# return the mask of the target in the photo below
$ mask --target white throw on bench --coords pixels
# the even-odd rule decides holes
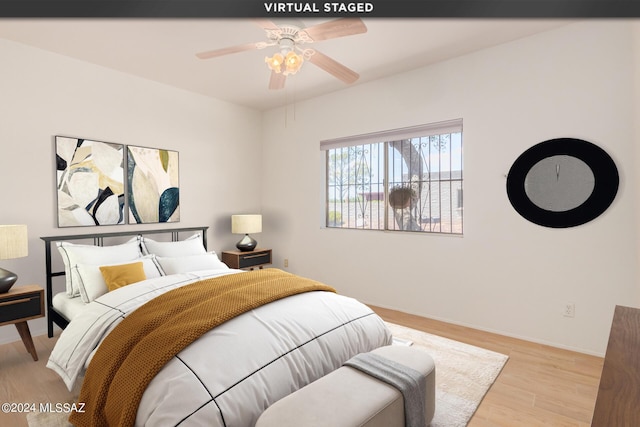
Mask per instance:
[[[357,369],[348,366],[344,366],[275,403],[262,414],[256,423],[257,427],[405,427],[405,413],[403,396],[398,389]],[[423,374],[426,385],[424,396],[424,411],[425,425],[429,424],[435,412],[435,366],[432,358],[422,351],[410,347],[398,346],[385,346],[370,352]]]

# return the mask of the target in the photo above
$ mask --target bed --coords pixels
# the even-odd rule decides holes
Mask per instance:
[[[155,313],[154,304],[183,304],[176,295],[188,293],[200,299],[200,293],[218,293],[212,298],[227,298],[230,289],[240,283],[266,295],[279,288],[275,278],[297,286],[312,286],[307,290],[288,293],[259,305],[248,305],[244,312],[205,331],[170,357],[146,384],[139,399],[113,397],[105,406],[104,413],[127,413],[116,402],[134,400],[133,418],[122,425],[202,425],[232,427],[252,427],[262,412],[276,401],[338,368],[351,357],[391,343],[391,335],[382,320],[364,304],[326,289],[326,285],[276,269],[268,269],[250,272],[231,269],[219,261],[215,253],[206,250],[206,227],[187,228],[50,237],[42,238],[46,245],[47,297],[49,332],[52,337],[54,323],[63,329],[46,366],[57,372],[71,391],[83,383],[80,399],[89,406],[94,400],[89,389],[113,376],[104,362],[115,358],[105,354],[124,336],[123,327],[145,311]],[[86,281],[98,278],[96,270],[101,269],[103,282],[111,289],[110,272],[123,270],[123,265],[144,270],[143,280],[127,279],[132,283],[104,293],[102,287],[88,287],[79,292],[65,280],[65,290],[53,295],[53,277],[68,276]],[[87,257],[70,256],[64,271],[54,271],[52,256],[58,251],[62,257],[79,249],[92,253]],[[157,327],[163,333],[174,328],[174,320],[187,311],[181,308],[169,316],[170,326]],[[94,238],[95,245],[105,249],[78,248],[74,242]],[[140,256],[131,262],[119,259],[137,245]],[[145,353],[145,358],[170,346],[164,337],[154,351]],[[157,241],[149,235],[171,233],[171,241]],[[125,241],[112,246],[103,246],[105,239],[115,237]],[[93,423],[81,416],[71,420],[81,425]],[[121,383],[139,383],[123,373]],[[159,274],[145,274],[156,265]],[[244,298],[244,288],[232,289]],[[190,309],[199,301],[194,300],[184,306]],[[93,252],[107,254],[103,261]],[[78,260],[103,264],[83,264]],[[186,233],[193,235],[181,240]],[[95,392],[102,396],[105,390]]]
[[[63,242],[81,242],[92,241],[94,246],[103,247],[108,241],[116,241],[124,237],[151,236],[168,235],[171,241],[180,241],[180,234],[191,233],[199,234],[204,248],[207,249],[207,234],[208,226],[176,228],[98,233],[41,237],[45,244],[46,299],[46,313],[48,334],[49,338],[53,338],[54,324],[63,329],[68,325],[70,319],[83,309],[85,305],[81,299],[67,298],[64,293],[53,291],[55,277],[64,277],[68,271],[62,268],[58,269],[54,264],[54,258],[57,244]],[[56,300],[54,305],[54,297]]]

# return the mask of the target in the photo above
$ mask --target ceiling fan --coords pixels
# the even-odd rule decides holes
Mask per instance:
[[[249,43],[195,54],[199,59],[208,59],[230,54],[257,49],[262,49],[272,46],[278,46],[278,51],[273,56],[264,58],[266,63],[271,72],[269,89],[280,89],[284,88],[286,77],[297,73],[304,62],[308,61],[347,84],[351,84],[359,78],[359,74],[334,60],[315,49],[303,47],[305,45],[320,41],[363,33],[368,30],[360,18],[341,18],[304,28],[294,24],[282,24],[278,25],[267,19],[253,19],[255,23],[266,31],[267,42]]]

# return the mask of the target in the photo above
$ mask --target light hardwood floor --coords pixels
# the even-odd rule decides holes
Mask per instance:
[[[38,410],[39,403],[63,403],[73,397],[57,374],[46,367],[47,360],[58,337],[50,339],[45,335],[32,337],[38,356],[38,361],[34,361],[23,345],[22,340],[0,346],[0,403],[35,403]],[[6,426],[27,427],[26,414],[22,413],[0,413],[0,426]]]
[[[371,307],[385,320],[509,355],[509,359],[502,372],[487,394],[470,423],[470,427],[572,426],[579,427],[589,427],[593,412],[603,362],[602,358],[595,357],[449,324],[378,307]],[[40,359],[35,363],[26,351],[21,341],[0,346],[0,403],[8,402],[37,403],[43,402],[63,403],[73,396],[54,372],[46,368],[46,361],[56,340],[37,335],[33,340]],[[0,425],[27,427],[25,414],[0,414]]]
[[[470,427],[502,426],[507,427],[533,426],[584,427],[590,426],[596,399],[603,362],[602,358],[569,351],[441,322],[377,307],[371,307],[385,320],[508,355],[509,359],[496,381],[492,386],[469,424]]]

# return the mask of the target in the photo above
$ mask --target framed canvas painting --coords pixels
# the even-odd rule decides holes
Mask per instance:
[[[179,157],[177,151],[134,146],[127,146],[127,184],[129,216],[129,223],[154,223],[179,222],[180,218],[179,191]]]
[[[92,226],[124,224],[124,145],[70,137],[56,136],[55,141],[56,158],[57,204],[58,227]]]

